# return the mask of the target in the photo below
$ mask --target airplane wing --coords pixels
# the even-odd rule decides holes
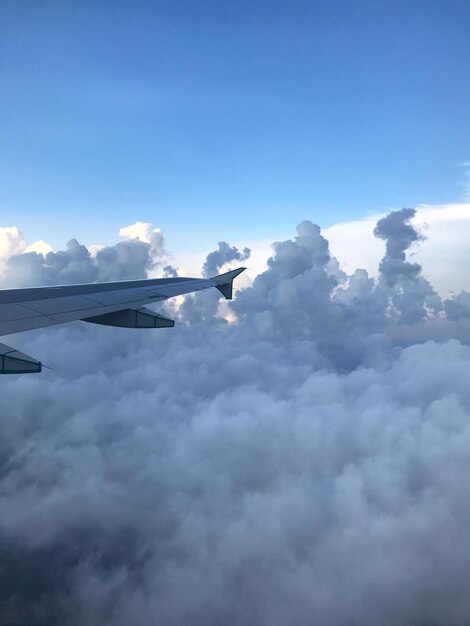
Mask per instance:
[[[215,287],[228,299],[232,298],[232,281],[246,268],[239,268],[209,279],[199,279],[179,277],[116,282],[33,288],[0,290],[0,336],[78,320],[104,325],[134,328],[157,328],[174,326],[174,321],[145,308],[146,304],[157,302],[179,295]],[[42,367],[40,362],[5,345],[0,343],[0,374],[40,372]]]

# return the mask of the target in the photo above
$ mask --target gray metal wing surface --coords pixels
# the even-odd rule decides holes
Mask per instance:
[[[239,268],[209,279],[185,278],[181,277],[47,287],[0,290],[0,336],[2,336],[77,320],[112,326],[122,326],[132,328],[157,328],[173,326],[174,322],[146,308],[145,305],[161,301],[176,296],[215,287],[229,300],[232,296],[232,280],[246,268]],[[3,344],[0,344],[0,373],[23,373],[41,370],[41,363]],[[29,358],[34,366],[30,369],[20,366]]]

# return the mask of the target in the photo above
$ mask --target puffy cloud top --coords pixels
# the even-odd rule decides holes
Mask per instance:
[[[228,243],[224,242],[218,242],[218,249],[208,254],[203,266],[203,275],[206,277],[211,277],[217,275],[217,274],[225,264],[234,261],[242,262],[250,257],[250,248],[245,247],[242,253],[234,246],[230,247]]]
[[[27,248],[19,229],[4,229],[0,233],[4,241],[0,240],[5,256],[5,275],[3,281],[4,286],[19,287],[23,286],[67,284],[90,282],[100,282],[144,278],[148,272],[160,269],[167,259],[163,235],[159,229],[152,229],[150,224],[139,222],[121,229],[120,234],[127,239],[112,246],[91,246],[91,250],[73,238],[68,242],[65,251],[53,252],[45,242],[37,242]]]

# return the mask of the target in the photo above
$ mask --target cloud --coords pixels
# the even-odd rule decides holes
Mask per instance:
[[[470,349],[465,340],[422,340],[432,327],[435,338],[467,322],[467,295],[447,299],[444,312],[428,306],[427,297],[436,298],[415,260],[409,260],[410,245],[420,243],[411,212],[403,209],[378,222],[377,233],[384,238],[385,256],[375,280],[363,269],[346,273],[339,270],[324,233],[308,220],[299,224],[295,238],[275,243],[268,267],[231,305],[236,324],[218,318],[209,293],[187,298],[177,313],[184,323],[169,331],[144,332],[76,324],[16,336],[17,347],[42,356],[53,369],[40,376],[0,379],[3,413],[0,422],[0,544],[8,575],[0,590],[0,622],[95,626],[190,624],[329,625],[465,624],[469,619],[466,578],[470,562],[470,498],[464,477],[470,472],[470,390],[468,384]],[[100,267],[76,242],[50,262],[82,278]],[[229,258],[238,263],[244,252],[224,242],[207,259],[206,271],[218,270]],[[153,263],[149,243],[132,236],[129,241],[147,246],[137,266],[143,271]],[[38,276],[35,264],[29,278]]]
[[[15,254],[23,252],[26,246],[23,235],[17,227],[0,227],[0,259],[6,259]]]
[[[455,297],[448,299],[444,301],[445,308],[447,315],[450,320],[455,320],[470,319],[470,293],[463,291]]]
[[[40,240],[28,245],[22,232],[16,227],[0,227],[0,284],[5,270],[5,266],[9,258],[16,255],[33,252],[45,255],[53,249],[47,242]]]
[[[203,266],[203,276],[208,277],[214,276],[221,272],[223,266],[234,261],[241,263],[250,257],[251,250],[246,246],[241,253],[235,246],[231,246],[225,242],[219,242],[216,250],[208,254]]]
[[[393,212],[378,221],[374,231],[375,236],[386,241],[386,249],[385,254],[379,265],[379,289],[382,283],[389,292],[388,302],[390,306],[389,313],[398,313],[401,322],[408,323],[418,322],[426,318],[430,309],[434,314],[442,310],[442,302],[428,281],[421,275],[422,267],[417,262],[411,263],[406,258],[406,251],[414,244],[425,239],[411,223],[411,219],[415,217],[417,210],[405,208],[400,211]]]
[[[152,224],[143,222],[142,221],[138,221],[131,225],[121,228],[119,232],[119,236],[129,239],[137,239],[149,243],[154,235],[154,233],[160,233],[161,231],[157,229],[153,229]]]
[[[11,256],[22,253],[26,247],[26,244],[22,232],[16,227],[0,227],[0,280],[1,280],[5,271],[5,266],[7,261]]]
[[[149,244],[149,252],[152,262],[149,271],[152,275],[157,275],[157,271],[161,269],[164,264],[168,262],[170,256],[165,247],[165,242],[161,229],[154,228],[152,224],[138,221],[136,223],[120,229],[119,235],[127,239],[132,242],[137,241]]]
[[[470,290],[470,275],[466,270],[469,263],[468,242],[470,238],[470,204],[420,205],[417,209],[413,223],[426,241],[425,245],[415,247],[412,251],[412,258],[423,266],[423,274],[442,297],[446,297],[452,292],[457,293],[463,289]],[[385,250],[384,242],[373,234],[375,224],[386,214],[374,214],[360,220],[339,223],[322,230],[330,245],[331,252],[338,260],[342,269],[351,275],[358,268],[365,269],[372,277],[377,277],[379,265]],[[251,251],[248,271],[244,274],[252,279],[267,269],[267,261],[272,255],[272,240],[265,239],[239,242],[235,245],[240,249],[247,245]],[[196,274],[205,258],[204,252],[194,253],[190,255],[180,254],[178,259],[185,268],[184,273]]]
[[[127,239],[112,246],[103,246],[95,245],[88,248],[73,238],[67,243],[66,250],[54,252],[48,244],[40,240],[28,247],[21,233],[17,228],[1,229],[0,249],[3,253],[3,264],[4,270],[3,287],[15,287],[41,285],[70,284],[84,282],[97,282],[144,278],[149,272],[156,273],[167,265],[168,257],[165,247],[163,235],[159,229],[154,229],[148,224],[138,222],[133,225],[120,229],[120,234]]]
[[[463,289],[470,290],[470,279],[466,268],[469,262],[468,243],[470,239],[470,204],[422,205],[418,207],[413,223],[426,239],[426,244],[415,250],[414,257],[424,268],[424,273],[439,294],[446,296],[451,292],[458,292]],[[376,275],[379,262],[384,252],[384,247],[381,241],[373,236],[373,230],[376,222],[384,215],[374,215],[365,219],[337,224],[325,230],[325,235],[328,239],[333,252],[346,272],[353,272],[355,268],[365,268],[371,275]]]
[[[25,253],[35,252],[44,256],[48,253],[53,251],[52,246],[43,240],[39,240],[27,246],[24,250]]]

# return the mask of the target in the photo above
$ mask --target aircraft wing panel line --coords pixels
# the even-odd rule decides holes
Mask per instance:
[[[40,315],[38,312],[31,309],[18,304],[4,304],[0,306],[0,322],[13,320],[20,319],[31,318]]]
[[[23,302],[21,306],[35,312],[39,315],[47,315],[82,310],[96,307],[96,303],[93,303],[83,297],[75,296],[67,297]]]

